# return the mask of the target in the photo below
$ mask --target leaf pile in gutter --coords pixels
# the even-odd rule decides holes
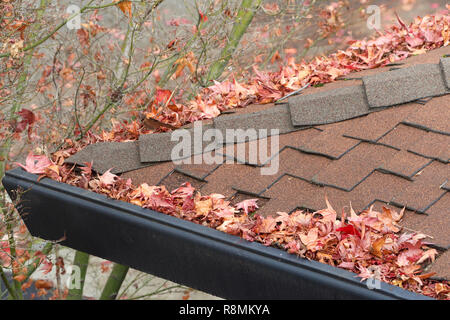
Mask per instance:
[[[170,192],[163,186],[150,186],[144,183],[138,186],[133,185],[131,179],[126,180],[108,171],[101,176],[92,171],[92,164],[88,163],[77,171],[67,164],[63,164],[64,156],[60,152],[51,160],[29,154],[26,163],[21,167],[29,172],[39,174],[39,179],[46,177],[108,196],[112,199],[120,200],[199,224],[269,246],[274,246],[305,258],[314,260],[354,272],[362,279],[374,278],[433,298],[450,300],[450,282],[432,280],[433,273],[422,274],[424,266],[434,261],[438,251],[427,246],[426,235],[419,233],[401,233],[401,227],[397,224],[403,216],[403,210],[399,213],[384,207],[380,213],[370,208],[357,215],[351,208],[348,216],[343,209],[341,219],[337,219],[337,214],[327,200],[327,208],[313,213],[306,212],[299,210],[292,213],[277,212],[274,216],[263,217],[254,212],[258,207],[255,199],[246,200],[233,206],[220,194],[201,195],[188,182]]]
[[[363,279],[374,278],[438,299],[450,299],[450,286],[448,281],[431,280],[432,274],[421,274],[424,266],[435,259],[437,251],[426,246],[425,235],[419,233],[411,234],[400,234],[401,228],[396,224],[404,214],[385,208],[380,213],[369,209],[357,215],[353,210],[339,221],[332,206],[314,213],[299,211],[290,214],[277,212],[275,217],[261,217],[257,213],[252,215],[257,208],[256,200],[246,200],[232,207],[220,194],[202,195],[188,183],[170,192],[163,186],[133,185],[131,180],[125,180],[109,172],[99,176],[92,171],[92,163],[80,169],[64,164],[64,160],[88,144],[104,141],[122,141],[137,140],[140,134],[169,130],[163,127],[156,130],[146,128],[140,121],[124,122],[114,121],[112,130],[98,134],[89,131],[80,141],[66,139],[64,148],[52,154],[52,159],[30,154],[22,167],[29,172],[106,195],[111,198],[128,202],[238,236],[250,241],[256,241],[268,246],[276,246],[294,254],[355,272]],[[373,40],[354,41],[347,50],[316,58],[308,63],[303,61],[297,65],[292,59],[277,72],[262,72],[255,69],[255,76],[245,83],[240,84],[234,79],[215,83],[186,105],[175,103],[169,90],[157,90],[155,99],[148,108],[146,116],[177,127],[196,120],[216,117],[224,110],[237,107],[244,107],[252,103],[270,103],[308,84],[319,84],[333,81],[338,77],[355,71],[379,67],[450,43],[450,16],[431,15],[417,19],[407,27],[399,18],[399,26],[393,26]]]

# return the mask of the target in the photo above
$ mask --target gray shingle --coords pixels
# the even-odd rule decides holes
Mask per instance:
[[[435,64],[422,64],[386,72],[379,73],[374,75],[366,76],[362,78],[369,104],[371,108],[385,107],[410,102],[422,98],[433,96],[443,95],[447,92],[439,65]]]
[[[82,165],[86,162],[93,162],[93,169],[99,173],[103,173],[112,168],[111,172],[117,174],[141,168],[146,166],[146,164],[142,164],[139,157],[138,142],[136,141],[129,141],[127,142],[101,142],[89,145],[70,157],[64,162],[69,163],[74,163]]]
[[[201,123],[199,121],[193,128],[185,129],[178,129],[174,131],[162,133],[141,135],[139,138],[139,153],[141,162],[153,162],[172,161],[184,159],[205,152],[211,151],[221,146],[221,144],[216,145],[214,142],[203,141],[203,135],[207,129],[212,129],[212,125],[202,125],[201,129],[197,126]],[[186,150],[182,151],[182,143],[186,143]],[[174,152],[173,158],[172,156],[172,152]],[[190,145],[190,152],[189,149],[189,143]]]
[[[226,135],[226,129],[233,129],[235,130],[240,129],[245,131],[255,129],[258,136],[260,129],[267,129],[267,135],[270,136],[272,129],[279,129],[279,134],[288,133],[297,130],[292,124],[289,109],[287,104],[280,104],[268,109],[257,112],[245,114],[239,114],[219,117],[214,119],[214,127],[220,131],[225,139]],[[239,134],[235,139],[236,142],[243,142],[253,140],[253,137]],[[227,144],[232,142],[227,140]]]
[[[448,89],[450,89],[450,57],[446,57],[448,58],[441,58],[440,61],[440,65],[445,82]]]
[[[291,115],[292,123],[297,126],[326,124],[349,119],[369,113],[369,108],[362,85],[356,85],[312,94],[295,96],[289,99],[289,103]]]

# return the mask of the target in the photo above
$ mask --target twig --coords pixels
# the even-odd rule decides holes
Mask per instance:
[[[7,278],[1,265],[0,266],[0,277],[5,285],[5,286],[11,297],[13,299],[17,300],[18,298],[14,289],[10,284]]]
[[[279,103],[280,101],[284,100],[289,97],[299,93],[305,89],[310,86],[310,83],[307,83],[306,85],[301,88],[290,93],[281,98],[276,101],[275,102],[275,103]]]
[[[207,82],[218,79],[222,74],[227,64],[237,47],[242,37],[248,28],[252,20],[256,10],[259,8],[262,0],[243,0],[239,9],[228,41],[226,46],[222,51],[220,57],[211,67],[208,75]]]

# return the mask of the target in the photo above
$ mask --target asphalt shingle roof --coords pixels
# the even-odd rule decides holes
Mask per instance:
[[[101,142],[94,144],[90,144],[74,155],[65,160],[68,163],[74,163],[82,165],[86,162],[92,162],[92,168],[98,172],[103,173],[110,169],[112,173],[121,173],[141,168],[146,166],[146,164],[142,163],[139,154],[139,145],[138,141],[130,141],[126,142]]]
[[[446,85],[447,88],[450,89],[450,57],[446,57],[448,58],[441,58],[440,61],[440,65]]]
[[[289,98],[288,104],[248,107],[230,115],[222,115],[209,124],[222,132],[228,128],[280,129],[281,135],[268,137],[266,141],[279,138],[279,150],[267,151],[270,160],[256,158],[255,162],[240,159],[234,163],[174,165],[170,160],[170,133],[143,135],[137,143],[123,143],[123,149],[135,150],[134,156],[124,155],[121,161],[119,155],[105,149],[116,147],[116,144],[91,145],[71,158],[81,162],[94,159],[94,167],[103,170],[111,166],[127,171],[122,177],[132,178],[134,183],[162,184],[175,187],[184,180],[196,185],[202,194],[220,193],[230,199],[240,198],[244,195],[260,199],[258,213],[262,215],[272,215],[279,211],[291,212],[297,208],[315,210],[325,208],[325,195],[338,212],[351,205],[357,213],[373,205],[379,210],[382,204],[399,209],[407,207],[402,223],[405,228],[420,231],[434,238],[430,239],[442,253],[450,247],[449,229],[450,221],[450,193],[449,189],[450,171],[450,95],[443,82],[448,80],[448,58],[441,59],[442,55],[450,52],[450,47],[439,49],[439,55],[433,52],[405,60],[399,70],[390,71],[386,68],[371,70],[359,79],[332,83],[319,88],[308,88],[302,95]],[[436,262],[437,277],[448,277],[449,253],[440,255]],[[216,154],[224,159],[236,159],[237,144],[217,147]],[[261,175],[261,169],[278,163],[278,170],[272,175]],[[244,149],[244,159],[252,153],[250,143],[241,141],[239,147]],[[139,161],[143,162],[147,167],[134,170]],[[429,96],[433,98],[417,100]]]
[[[253,113],[237,114],[222,116],[214,119],[214,127],[220,131],[225,138],[226,133],[226,129],[234,129],[249,130],[256,129],[257,131],[261,129],[267,129],[267,134],[269,137],[271,133],[271,129],[278,129],[280,134],[288,133],[296,130],[291,121],[291,115],[287,104],[280,104],[272,107],[272,108],[259,111]],[[234,141],[239,142],[244,142],[250,139],[242,135]]]
[[[438,64],[422,64],[413,66],[367,76],[362,78],[370,107],[373,108],[382,107],[386,107],[409,102],[422,98],[446,94],[447,90],[441,73],[441,69]]]
[[[345,120],[364,115],[369,113],[369,106],[366,100],[363,85],[357,85],[320,92],[315,94],[299,95],[290,99],[289,100],[292,122],[296,126],[303,126],[325,124]]]

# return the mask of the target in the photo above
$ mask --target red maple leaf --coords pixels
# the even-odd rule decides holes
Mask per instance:
[[[359,237],[360,239],[361,235],[357,229],[351,224],[348,224],[343,227],[337,228],[336,231],[338,231],[342,233],[346,236],[351,235],[355,235]]]
[[[257,201],[259,199],[249,199],[245,200],[236,204],[236,209],[240,210],[244,210],[245,213],[248,214],[254,211],[258,208]]]
[[[25,166],[21,164],[16,162],[16,164],[23,168],[25,170],[30,173],[39,174],[45,173],[45,169],[51,165],[52,165],[52,162],[44,155],[34,155],[30,152],[27,157]]]
[[[172,95],[172,92],[169,90],[161,89],[157,89],[156,91],[154,103],[157,105],[161,105],[161,104],[165,105]],[[171,99],[170,103],[174,104],[174,103],[173,99]]]

